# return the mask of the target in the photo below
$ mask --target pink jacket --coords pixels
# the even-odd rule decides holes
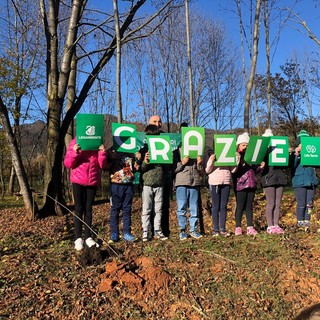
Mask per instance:
[[[231,171],[236,167],[225,166],[227,167],[214,166],[214,163],[209,157],[205,170],[208,175],[208,181],[209,185],[231,185],[232,183],[232,178]]]
[[[81,151],[77,153],[73,150],[73,146],[77,143],[75,137],[70,143],[67,150],[64,161],[65,168],[71,169],[70,180],[73,184],[74,183],[86,186],[97,186],[100,184],[101,176],[101,169],[105,168],[107,161],[107,153],[102,151],[90,150]]]

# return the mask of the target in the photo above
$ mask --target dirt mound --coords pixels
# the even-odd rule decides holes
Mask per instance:
[[[141,257],[125,263],[119,263],[115,260],[106,263],[106,269],[99,286],[99,292],[105,292],[120,288],[132,294],[138,294],[143,297],[152,294],[160,295],[166,293],[172,278],[168,273],[161,268],[153,265],[152,260],[146,257]]]

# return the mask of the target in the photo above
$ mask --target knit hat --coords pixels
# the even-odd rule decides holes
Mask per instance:
[[[302,137],[308,137],[309,135],[306,130],[301,130],[298,135],[297,137],[301,138]]]
[[[309,137],[309,135],[306,130],[301,130],[297,136],[297,139],[295,144],[297,147],[300,143],[301,145],[301,137]]]
[[[268,130],[267,128],[262,136],[265,137],[269,137],[273,136],[273,133],[271,129],[269,127]]]
[[[249,138],[250,140],[249,134],[246,132],[244,132],[244,133],[238,136],[236,143],[238,145],[243,143],[247,143],[248,145],[249,141]]]

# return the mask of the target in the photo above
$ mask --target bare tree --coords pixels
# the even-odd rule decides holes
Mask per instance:
[[[138,109],[138,114],[134,114],[136,120],[146,121],[151,114],[155,112],[160,114],[164,122],[168,124],[168,130],[172,129],[169,124],[185,122],[191,123],[189,100],[187,60],[186,50],[187,46],[185,38],[180,35],[185,33],[185,22],[183,8],[171,15],[152,36],[126,48],[125,59],[129,64],[124,69],[130,79],[134,79],[132,83],[134,89],[129,89],[139,94]],[[211,18],[205,17],[194,10],[189,14],[191,42],[193,85],[193,105],[195,126],[219,127],[222,131],[231,124],[236,127],[239,119],[239,110],[233,109],[237,102],[242,89],[239,74],[239,67],[237,61],[237,54],[222,25],[214,22]],[[214,99],[214,92],[221,99]],[[215,120],[217,125],[212,125]]]
[[[256,2],[256,6],[254,22],[253,41],[253,51],[251,61],[251,65],[249,78],[248,78],[246,86],[245,102],[244,111],[244,129],[249,132],[250,114],[250,109],[252,89],[253,88],[255,72],[257,63],[258,55],[259,32],[260,28],[260,14],[261,0],[257,0]]]
[[[264,19],[265,37],[266,57],[266,66],[267,86],[267,107],[268,113],[267,111],[268,119],[268,128],[271,128],[271,78],[270,80],[271,75],[270,56],[269,30],[270,22],[269,2],[268,1],[264,1],[263,6]]]
[[[21,139],[20,125],[24,120],[34,118],[30,104],[32,97],[31,91],[35,89],[38,84],[39,77],[37,75],[38,68],[37,56],[40,49],[39,22],[36,9],[35,11],[32,1],[25,1],[21,2],[7,1],[5,4],[4,9],[0,14],[2,21],[3,32],[1,32],[2,44],[2,58],[4,63],[0,69],[7,69],[6,76],[1,79],[0,90],[4,104],[10,105],[9,113],[13,122],[13,132],[16,138],[16,141],[19,148]],[[9,192],[11,195],[14,191],[15,175],[14,166],[12,166],[9,183]]]
[[[17,142],[10,124],[9,115],[7,111],[7,107],[5,106],[0,95],[0,116],[3,128],[6,133],[9,144],[11,151],[12,160],[14,167],[19,183],[20,187],[20,191],[22,195],[28,219],[32,221],[35,220],[38,214],[38,209],[37,205],[34,201],[24,168],[18,146]]]
[[[99,76],[102,69],[108,64],[114,53],[116,48],[116,35],[112,33],[110,41],[108,45],[99,49],[97,48],[95,52],[101,52],[102,56],[90,65],[87,77],[83,80],[76,98],[72,106],[66,113],[61,122],[61,118],[64,105],[71,68],[72,57],[75,52],[75,47],[79,44],[83,36],[93,31],[97,31],[103,28],[104,22],[99,25],[86,24],[82,21],[87,2],[83,0],[74,0],[69,10],[67,32],[64,44],[59,36],[59,18],[60,6],[64,5],[62,1],[48,0],[48,9],[45,0],[40,0],[40,4],[47,43],[47,68],[48,82],[47,86],[48,114],[47,126],[48,134],[48,140],[46,150],[46,162],[44,178],[44,194],[46,195],[41,212],[43,214],[49,212],[56,212],[60,207],[55,205],[63,201],[63,196],[61,190],[61,166],[64,144],[64,138],[71,121],[80,109],[85,101],[93,84]],[[157,11],[154,15],[146,19],[138,25],[134,26],[134,18],[139,9],[145,4],[146,0],[133,1],[126,14],[120,27],[120,35],[123,43],[145,36],[142,31],[149,33],[153,30],[146,30],[150,24],[158,15],[162,14],[164,20],[170,12],[170,6],[174,1],[167,1],[161,9]],[[80,27],[84,27],[89,25],[91,29],[83,30],[81,34],[77,33]],[[94,53],[84,52],[82,57],[89,57]],[[60,46],[63,50],[62,55],[58,60]],[[82,58],[78,54],[78,59]]]
[[[116,66],[116,87],[117,105],[118,123],[122,123],[123,118],[122,113],[122,108],[121,87],[121,39],[120,28],[119,17],[118,6],[118,2],[117,0],[113,0],[114,12],[115,21],[116,39],[116,57],[117,61]]]
[[[190,113],[191,125],[193,126],[195,125],[194,116],[193,95],[193,91],[192,70],[191,49],[191,44],[189,20],[189,0],[185,0],[185,5],[186,25],[186,30],[187,48],[187,52],[188,62],[187,67],[188,65],[189,83],[189,93]]]

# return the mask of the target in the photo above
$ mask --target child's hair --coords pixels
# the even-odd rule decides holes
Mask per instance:
[[[315,304],[303,310],[298,316],[293,319],[296,320],[320,320],[320,303]]]
[[[148,124],[150,125],[147,125],[144,131],[146,134],[147,135],[159,135],[160,133],[158,126],[157,126],[153,124]]]

